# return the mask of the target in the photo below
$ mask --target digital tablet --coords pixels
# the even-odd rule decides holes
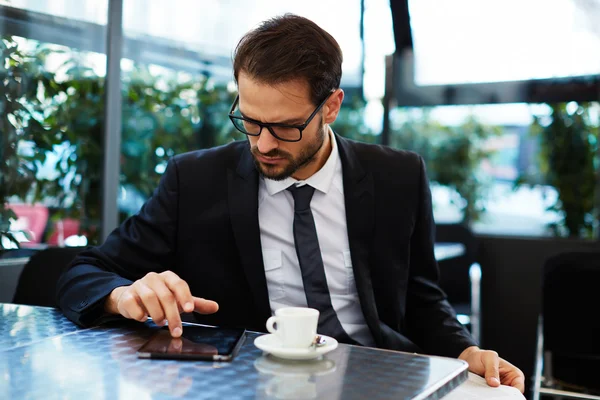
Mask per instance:
[[[221,361],[232,361],[243,343],[245,336],[245,330],[243,329],[202,326],[194,326],[184,325],[182,336],[178,338],[173,338],[170,333],[167,327],[163,327],[158,331],[137,351],[138,358],[165,359],[194,360]]]

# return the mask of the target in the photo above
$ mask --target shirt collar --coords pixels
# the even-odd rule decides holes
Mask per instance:
[[[331,152],[326,162],[320,170],[305,180],[299,181],[291,177],[278,181],[262,177],[268,193],[272,196],[286,189],[293,184],[300,186],[307,184],[326,194],[331,188],[339,158],[338,149],[335,135],[329,127],[328,128],[329,135],[331,140],[332,148]]]

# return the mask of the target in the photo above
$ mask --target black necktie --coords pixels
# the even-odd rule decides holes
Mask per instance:
[[[316,309],[320,312],[318,328],[318,332],[333,337],[342,342],[349,343],[355,343],[344,330],[333,307],[328,287],[314,220],[310,205],[311,200],[315,189],[307,184],[299,187],[293,185],[288,188],[291,192],[294,198],[295,209],[293,225],[293,232],[296,251],[300,266],[308,306]]]

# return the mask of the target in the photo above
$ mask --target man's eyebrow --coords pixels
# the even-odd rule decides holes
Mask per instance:
[[[301,118],[292,118],[294,119],[289,119],[281,121],[278,121],[277,123],[289,125],[300,125],[304,123],[305,121],[305,119]]]
[[[283,121],[271,122],[267,122],[270,123],[278,124],[291,125],[300,125],[304,123],[305,122],[305,118],[290,118],[292,119],[281,120]],[[262,122],[245,114],[240,110],[240,114],[245,118],[255,121]]]

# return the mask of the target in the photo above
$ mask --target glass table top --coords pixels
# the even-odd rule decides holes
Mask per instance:
[[[337,349],[316,360],[308,361],[286,361],[264,354],[252,343],[259,334],[250,332],[236,358],[231,362],[181,361],[139,359],[135,353],[157,328],[147,324],[125,321],[90,329],[81,329],[71,323],[56,310],[45,308],[0,304],[0,399],[55,399],[159,399],[182,398],[205,399],[366,399],[439,399],[467,378],[466,363],[454,359],[424,356],[341,344]]]

